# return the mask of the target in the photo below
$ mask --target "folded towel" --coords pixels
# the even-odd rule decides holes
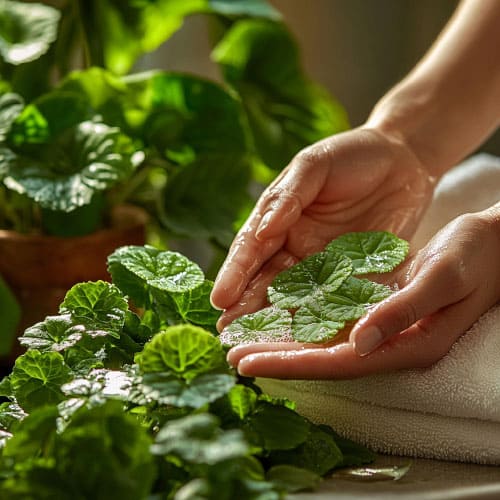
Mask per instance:
[[[284,396],[296,401],[298,410],[315,422],[329,424],[342,434],[381,452],[400,455],[500,465],[500,304],[484,314],[454,345],[448,355],[428,369],[408,370],[344,381],[290,381],[259,379],[259,383],[265,391],[275,395]],[[445,175],[439,184],[432,204],[425,216],[413,243],[422,246],[439,228],[461,213],[481,210],[500,200],[500,159],[487,155],[478,155],[468,160]]]

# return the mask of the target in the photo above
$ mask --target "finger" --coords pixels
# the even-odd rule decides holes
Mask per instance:
[[[257,344],[236,350],[233,361],[238,360],[237,368],[239,373],[245,376],[290,379],[346,379],[403,369],[428,367],[440,359],[448,352],[452,345],[472,324],[476,315],[466,307],[464,312],[464,305],[462,301],[448,307],[436,314],[420,320],[407,330],[392,337],[389,341],[367,356],[361,357],[356,352],[352,343],[344,343],[330,348],[294,349],[281,349],[275,350],[273,344],[270,351],[262,352],[261,346]]]
[[[281,352],[294,350],[298,351],[306,348],[304,345],[298,342],[277,342],[275,343],[260,343],[239,345],[230,349],[227,355],[227,361],[231,366],[236,367],[242,358],[246,357],[250,354],[254,354],[262,352],[272,352],[281,351]]]
[[[458,302],[472,292],[460,279],[456,270],[451,268],[447,260],[425,265],[411,280],[407,286],[373,307],[354,327],[349,338],[354,344],[357,353],[362,356],[369,354],[393,335],[407,329],[419,320],[451,304]]]
[[[241,295],[241,297],[236,304],[232,305],[225,310],[220,317],[217,323],[217,329],[220,331],[228,324],[238,317],[259,310],[267,305],[267,289],[277,274],[297,263],[299,259],[284,250],[282,250],[275,255],[262,269],[252,281]]]

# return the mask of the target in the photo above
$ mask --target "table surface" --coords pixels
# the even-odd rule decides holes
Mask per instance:
[[[380,480],[356,478],[343,473],[333,474],[324,480],[315,492],[306,492],[289,495],[290,500],[351,500],[358,499],[383,500],[388,499],[415,500],[439,500],[500,499],[500,467],[487,466],[430,460],[388,456],[380,456],[369,467],[380,467],[403,466],[411,462],[410,470],[399,480]]]

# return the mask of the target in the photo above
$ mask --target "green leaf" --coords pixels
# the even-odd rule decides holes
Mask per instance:
[[[296,447],[305,441],[308,437],[310,430],[310,424],[306,419],[295,412],[283,406],[277,406],[267,403],[261,402],[257,408],[247,419],[246,423],[259,439],[261,445],[267,450],[288,450]]]
[[[255,17],[260,17],[275,20],[281,19],[281,13],[277,10],[265,0],[208,0],[209,8],[215,13],[230,17],[248,16]]]
[[[278,274],[268,289],[268,295],[270,302],[281,308],[292,309],[314,302],[324,293],[335,291],[352,273],[352,266],[350,260],[338,252],[322,252],[310,256],[294,266]]]
[[[69,212],[91,202],[95,194],[105,190],[130,176],[142,157],[132,146],[132,141],[117,130],[102,123],[85,121],[59,135],[56,140],[40,145],[35,154],[19,154],[7,163],[8,174],[3,181],[8,188],[27,196],[42,207],[51,210]]]
[[[327,250],[334,250],[342,253],[349,257],[353,263],[353,273],[357,275],[371,273],[383,273],[391,271],[405,259],[409,249],[409,244],[405,241],[388,232],[376,231],[371,232],[365,232],[347,233],[337,238],[327,245]]]
[[[218,84],[198,77],[167,72],[147,72],[123,79],[127,85],[127,97],[122,102],[126,120],[139,136],[143,137],[147,145],[154,146],[162,156],[175,162],[178,157],[190,152],[187,156],[188,160],[211,154],[235,156],[235,153],[241,155],[247,152],[246,138],[242,122],[242,109],[240,103]],[[181,165],[191,162],[182,160]]]
[[[210,294],[213,287],[213,281],[205,280],[200,286],[183,293],[170,294],[176,306],[177,311],[184,321],[202,326],[215,326],[220,315],[220,311],[215,310],[210,303]]]
[[[54,404],[62,400],[63,396],[60,387],[70,379],[70,369],[65,365],[63,357],[58,352],[41,352],[37,350],[29,350],[24,354],[17,358],[10,378],[12,390],[17,400],[23,409],[30,411],[38,406]]]
[[[287,464],[310,470],[319,475],[323,475],[342,464],[342,454],[333,437],[328,433],[316,426],[312,426],[306,441],[301,444],[293,450],[279,450],[273,451],[270,457],[270,463],[274,465]]]
[[[145,345],[143,351],[136,356],[136,361],[143,373],[166,372],[189,381],[202,374],[209,373],[216,370],[227,369],[224,352],[218,339],[204,329],[191,325],[177,325],[168,328],[164,331],[154,336],[152,340]]]
[[[125,321],[125,316],[128,309],[128,303],[118,287],[103,281],[81,283],[74,286],[68,291],[59,309],[60,314],[70,314],[73,321],[84,326],[87,334],[91,335],[100,334],[107,334],[120,339],[120,334]]]
[[[60,12],[54,8],[38,3],[27,4],[23,2],[0,0],[0,54],[5,62],[16,65],[25,63],[36,59],[48,51],[49,47],[56,38]]]
[[[16,337],[21,316],[21,308],[15,296],[3,278],[0,275],[0,315],[1,319],[0,338],[0,356],[6,356],[11,352],[14,340]]]
[[[74,324],[69,314],[57,316],[47,316],[45,320],[34,325],[25,330],[23,336],[19,339],[21,344],[25,347],[45,352],[50,351],[63,351],[76,345],[82,338],[85,332],[82,327]]]
[[[345,321],[338,321],[332,318],[323,308],[324,303],[310,303],[299,308],[294,316],[292,326],[292,339],[298,342],[313,343],[321,343],[333,339],[337,333],[345,327]]]
[[[12,431],[17,423],[23,420],[27,415],[27,414],[18,404],[14,403],[10,403],[6,402],[0,404],[0,429],[7,431]]]
[[[70,422],[61,433],[56,436],[53,455],[58,471],[64,479],[81,498],[92,498],[98,500],[117,498],[125,500],[135,500],[146,497],[150,493],[155,474],[155,469],[152,457],[149,451],[150,439],[145,428],[134,418],[124,411],[122,402],[109,400],[104,405],[89,409],[83,408],[74,414]]]
[[[130,295],[133,299],[137,298],[145,300],[145,292],[148,286],[171,293],[180,293],[189,291],[201,285],[204,280],[204,275],[199,266],[177,252],[161,251],[149,246],[125,246],[118,249],[108,257],[108,269],[115,283],[125,294]]]
[[[323,431],[332,436],[342,453],[342,462],[338,467],[347,467],[358,466],[372,462],[376,459],[376,454],[364,446],[340,435],[334,431],[331,427],[324,425],[317,426]]]
[[[232,347],[240,344],[266,342],[284,342],[292,340],[291,334],[292,320],[291,314],[286,310],[271,306],[256,312],[242,316],[236,319],[230,324],[224,328],[219,337],[221,343],[226,346]]]
[[[217,417],[210,414],[203,413],[191,415],[169,422],[161,429],[156,438],[155,443],[151,448],[152,453],[162,455],[174,455],[189,463],[213,465],[225,461],[245,456],[249,449],[241,430],[236,429],[225,431],[221,431]]]
[[[274,169],[282,169],[296,153],[306,146],[322,138],[346,129],[348,125],[345,112],[325,91],[309,81],[304,74],[300,65],[297,47],[291,35],[282,24],[263,20],[250,19],[236,22],[212,52],[212,57],[222,68],[224,77],[239,93],[246,110],[256,150],[266,165]]]
[[[248,203],[249,197],[247,190],[250,177],[249,161],[241,155],[231,155],[223,148],[221,153],[202,156],[187,166],[179,170],[169,179],[162,196],[163,201],[160,214],[162,223],[175,234],[183,236],[190,236],[194,234],[201,238],[214,238],[224,246],[228,247],[234,237],[235,229],[235,222]]]
[[[283,464],[271,467],[267,472],[266,479],[270,481],[279,489],[290,493],[307,490],[314,490],[318,486],[322,479],[321,476],[315,473],[310,470],[290,465]]]
[[[240,420],[244,420],[255,409],[257,402],[257,394],[250,388],[240,384],[238,384],[232,388],[228,394],[228,399],[232,412],[238,416]]]
[[[235,377],[228,374],[214,373],[202,374],[188,381],[174,377],[170,374],[160,373],[146,373],[142,378],[141,384],[138,389],[142,392],[147,401],[155,401],[159,404],[164,405],[168,405],[183,408],[187,407],[196,409],[215,401],[228,393],[233,387],[236,382]]]
[[[0,141],[3,141],[9,130],[12,124],[20,114],[24,106],[24,101],[21,96],[13,93],[5,93],[0,96]]]
[[[104,65],[116,74],[124,74],[128,72],[137,58],[142,54],[153,51],[181,27],[185,16],[195,12],[203,12],[206,8],[206,0],[166,0],[144,1],[98,0],[87,1],[84,21],[88,38],[91,43],[91,55],[94,62],[100,65]]]
[[[367,280],[348,277],[335,292],[326,292],[317,300],[299,308],[293,319],[292,328],[293,339],[300,342],[311,342],[316,343],[325,342],[334,338],[337,333],[344,328],[346,322],[356,320],[365,314],[369,306],[374,304],[388,297],[393,292],[389,287]]]

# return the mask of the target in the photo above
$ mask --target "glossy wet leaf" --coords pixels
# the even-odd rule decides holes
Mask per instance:
[[[222,431],[219,427],[219,421],[214,415],[203,413],[191,415],[168,423],[160,430],[152,447],[152,453],[162,455],[174,455],[189,463],[198,464],[214,464],[246,455],[248,451],[248,446],[241,431],[237,429]]]
[[[222,68],[224,77],[236,90],[240,95],[247,114],[257,152],[267,166],[279,170],[283,168],[299,150],[324,137],[331,135],[347,128],[348,124],[345,112],[339,104],[322,89],[309,81],[301,68],[297,46],[285,26],[279,23],[256,19],[246,19],[235,22],[213,51],[212,57]]]
[[[150,246],[125,246],[118,249],[108,257],[108,269],[116,285],[126,294],[134,298],[143,298],[148,286],[167,292],[178,293],[186,292],[200,286],[204,280],[204,275],[199,266],[177,252],[167,251],[161,251]]]
[[[0,429],[7,431],[11,431],[17,423],[24,419],[28,414],[16,403],[5,402],[0,404]]]
[[[242,344],[264,342],[278,342],[291,340],[292,315],[286,310],[275,307],[268,307],[256,312],[239,317],[223,329],[219,337],[221,343],[226,346],[234,346]]]
[[[327,249],[335,250],[344,254],[352,260],[354,274],[383,273],[391,271],[405,259],[409,249],[409,244],[405,241],[390,233],[379,231],[365,232],[347,233],[337,238],[327,245]]]
[[[147,373],[143,376],[139,389],[148,401],[154,401],[162,405],[167,405],[182,408],[200,408],[209,403],[213,402],[227,394],[233,387],[236,382],[235,377],[231,375],[222,373],[209,373],[200,375],[188,380],[174,377],[168,373]]]
[[[227,364],[225,360],[225,355],[219,340],[207,331],[199,327],[185,324],[169,327],[164,331],[155,335],[144,347],[143,351],[137,355],[136,360],[142,372],[147,373],[166,372],[189,381],[201,374],[209,373],[216,370],[227,369]]]
[[[82,206],[90,204],[95,194],[107,189],[130,176],[141,157],[133,148],[131,140],[121,134],[119,130],[100,123],[85,121],[59,135],[54,141],[39,145],[35,152],[16,154],[7,165],[8,170],[4,182],[8,188],[25,195],[45,209],[68,212]]]
[[[47,52],[51,44],[56,39],[60,13],[58,9],[39,3],[29,3],[6,0],[1,0],[0,5],[0,54],[5,62],[16,65],[26,63],[35,59]]]
[[[333,339],[337,333],[345,327],[345,321],[338,321],[334,319],[325,311],[322,303],[310,303],[299,308],[294,316],[292,326],[292,336],[294,341],[308,343],[321,343]]]
[[[335,291],[352,273],[352,265],[350,259],[337,252],[322,252],[310,256],[299,263],[277,275],[268,289],[268,295],[270,302],[280,308],[293,309],[318,300],[322,294]]]
[[[121,291],[114,285],[102,281],[81,283],[74,286],[68,291],[59,309],[61,314],[70,314],[73,321],[84,326],[88,335],[93,332],[102,332],[116,338],[120,338],[120,333],[124,324],[126,312],[128,311],[128,303]]]
[[[28,411],[40,406],[58,403],[64,398],[60,386],[69,381],[70,377],[70,370],[66,365],[62,356],[56,352],[41,352],[33,349],[28,351],[17,359],[10,377],[10,381],[13,393],[22,408]]]
[[[47,316],[45,320],[34,325],[26,329],[23,335],[19,340],[22,346],[32,349],[37,349],[42,352],[49,351],[63,351],[76,345],[81,340],[85,333],[84,328],[74,324],[70,315],[66,314],[55,316]]]
[[[5,93],[0,95],[0,141],[3,141],[12,124],[19,115],[24,107],[24,100],[18,94],[10,93]]]

